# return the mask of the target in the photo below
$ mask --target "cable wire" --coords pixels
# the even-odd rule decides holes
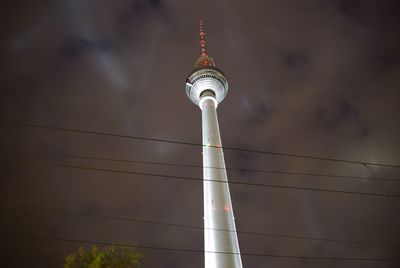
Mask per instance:
[[[53,130],[70,132],[82,134],[89,134],[105,136],[124,138],[148,141],[170,143],[184,145],[194,146],[198,146],[203,147],[203,145],[198,143],[180,141],[176,140],[161,139],[119,134],[117,134],[99,131],[92,131],[72,128],[68,128],[49,126],[38,124],[31,124],[15,122],[7,122],[1,121],[0,124],[11,126],[20,127],[24,127],[46,129]],[[350,160],[317,156],[301,154],[297,154],[259,150],[243,148],[232,147],[226,146],[220,147],[222,146],[207,145],[210,147],[227,150],[236,151],[264,154],[298,158],[318,160],[338,162],[344,163],[357,164],[364,165],[364,164],[383,167],[400,168],[400,165],[377,163],[362,161]]]
[[[231,182],[223,181],[183,176],[176,176],[172,175],[151,173],[119,170],[112,169],[98,168],[79,165],[70,165],[41,162],[27,161],[23,163],[34,165],[40,165],[57,167],[77,169],[113,173],[135,175],[140,175],[152,177],[181,180],[200,182],[207,181],[219,183],[228,183],[232,185],[237,185],[250,186],[264,188],[269,188],[297,190],[301,190],[319,192],[332,193],[353,195],[364,196],[385,197],[394,198],[400,197],[400,194],[387,193],[389,194],[379,193],[362,192],[352,191],[338,190],[318,188],[305,187],[284,185],[264,184],[260,183],[254,183],[235,181],[229,181]],[[8,159],[0,158],[0,160],[7,161],[13,163],[20,163],[17,161]]]
[[[281,258],[294,259],[298,259],[305,260],[303,259],[316,260],[325,260],[358,261],[395,262],[400,262],[400,259],[396,258],[372,258],[350,257],[341,257],[319,256],[311,256],[289,255],[272,254],[256,253],[243,253],[230,252],[208,251],[200,250],[196,249],[178,248],[145,245],[129,243],[114,242],[89,240],[73,239],[58,237],[54,237],[38,235],[26,234],[14,234],[13,236],[1,237],[4,239],[32,239],[49,240],[66,242],[97,245],[116,246],[134,247],[144,249],[154,250],[171,251],[179,252],[196,253],[211,253],[215,254],[236,255],[259,257]]]
[[[204,166],[191,164],[182,164],[174,163],[158,162],[138,160],[120,159],[114,158],[100,157],[90,156],[72,155],[66,154],[44,153],[33,152],[28,154],[43,156],[56,157],[76,159],[95,160],[100,161],[106,161],[127,163],[144,164],[164,166],[183,167],[193,168],[220,169],[224,169],[234,171],[261,173],[271,174],[290,175],[304,176],[319,177],[329,178],[346,179],[371,180],[376,181],[382,181],[399,182],[400,184],[400,179],[374,177],[354,176],[326,174],[311,173],[290,171],[270,170],[262,169],[247,169],[227,167],[223,168],[219,167]]]
[[[236,232],[232,230],[209,228],[205,228],[200,226],[192,225],[180,224],[150,220],[127,217],[120,217],[100,214],[83,212],[60,209],[42,207],[22,204],[16,204],[16,206],[25,208],[33,210],[40,210],[49,212],[54,213],[59,213],[76,215],[103,219],[123,221],[157,225],[170,227],[181,228],[193,229],[202,231],[206,229],[224,232]],[[400,244],[389,243],[379,242],[359,241],[355,240],[343,240],[337,239],[323,238],[300,236],[279,234],[260,232],[253,232],[237,230],[236,233],[240,234],[256,236],[264,236],[282,238],[288,239],[305,240],[315,241],[330,242],[352,244],[356,244],[376,246],[396,247],[400,247]]]

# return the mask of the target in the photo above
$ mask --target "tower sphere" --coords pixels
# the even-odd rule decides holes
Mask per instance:
[[[186,93],[190,100],[197,105],[199,105],[200,99],[207,94],[209,96],[213,94],[218,104],[224,99],[227,94],[228,90],[228,83],[224,74],[217,68],[213,66],[199,66],[190,74],[186,81]]]

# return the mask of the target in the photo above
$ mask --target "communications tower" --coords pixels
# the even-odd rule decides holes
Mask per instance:
[[[206,41],[202,21],[200,21],[200,57],[196,60],[195,68],[186,80],[186,91],[187,95],[192,102],[199,106],[202,111],[203,167],[204,225],[204,238],[205,268],[242,268],[242,264],[236,230],[224,158],[223,153],[216,109],[218,105],[225,97],[228,91],[228,84],[225,75],[215,65],[213,58],[209,57],[206,50]]]

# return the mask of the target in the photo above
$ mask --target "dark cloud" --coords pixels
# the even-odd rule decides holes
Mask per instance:
[[[288,69],[301,69],[305,68],[309,61],[308,57],[303,53],[287,53],[282,56],[283,63],[284,62]]]
[[[344,124],[349,124],[350,127],[354,127],[356,133],[352,133],[349,135],[353,135],[358,138],[367,136],[369,132],[368,127],[360,116],[360,115],[351,105],[348,101],[344,100],[334,100],[329,103],[325,103],[318,107],[314,115],[314,125],[318,128],[324,127],[329,131],[334,131],[343,128]]]
[[[185,77],[192,69],[198,54],[198,19],[205,20],[209,53],[228,77],[230,87],[228,96],[218,108],[223,144],[227,146],[395,164],[400,163],[399,96],[400,72],[399,3],[395,1],[338,1],[256,0],[244,3],[237,1],[105,1],[12,1],[1,10],[2,48],[0,107],[1,120],[31,123],[201,143],[201,110],[187,99],[184,90]],[[196,147],[24,128],[2,126],[0,149],[3,157],[17,159],[17,164],[1,163],[1,204],[5,220],[1,224],[2,236],[22,233],[79,239],[127,242],[169,247],[203,249],[202,231],[90,217],[30,209],[35,206],[202,226],[202,184],[142,176],[32,165],[28,164],[29,160],[202,178],[202,169],[39,156],[28,153],[37,152],[201,165],[201,148]],[[231,192],[238,229],[247,231],[377,242],[400,243],[398,202],[395,198],[375,198],[231,185]],[[226,164],[240,171],[228,171],[229,179],[249,182],[380,193],[400,192],[399,183],[258,173],[244,170],[253,169],[390,178],[399,178],[399,169],[345,164],[225,150]],[[239,234],[241,252],[268,254],[392,258],[397,256],[397,247],[357,245],[255,236]],[[60,267],[65,256],[80,244],[30,239],[13,239],[1,244],[6,257],[4,267]],[[381,262],[290,260],[243,256],[244,267],[394,267],[393,263]],[[146,257],[143,267],[203,267],[203,256],[199,254],[143,250]]]
[[[162,0],[132,0],[126,7],[117,14],[116,18],[117,32],[124,36],[128,35],[133,32],[137,31],[140,26],[147,21],[153,19],[157,19],[167,16],[168,12],[163,4]]]
[[[363,4],[362,1],[358,0],[349,0],[345,1],[343,0],[339,0],[341,1],[337,1],[337,9],[344,14],[350,18],[355,20],[359,19],[361,11],[362,5]]]
[[[249,128],[261,126],[265,124],[273,111],[271,109],[267,104],[261,101],[254,102],[250,103],[249,102],[248,100],[243,100],[247,103],[249,111],[244,119],[244,126],[247,127],[251,127]]]
[[[91,40],[83,38],[77,37],[70,37],[68,38],[67,38],[60,52],[61,55],[68,58],[74,58],[87,54],[98,53],[102,53],[106,52],[110,50],[110,45],[104,42],[96,40]]]

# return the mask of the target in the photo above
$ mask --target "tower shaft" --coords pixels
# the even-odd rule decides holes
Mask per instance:
[[[218,105],[226,97],[228,90],[228,83],[224,74],[215,65],[214,59],[207,54],[206,47],[205,33],[202,22],[200,20],[200,57],[196,60],[195,69],[191,73],[186,80],[186,93],[190,100],[201,108],[202,112],[203,163],[203,182],[204,186],[203,190],[204,202],[204,238],[205,268],[242,268],[242,265],[231,200],[220,134],[216,109]]]
[[[202,111],[203,158],[204,193],[204,239],[205,261],[205,268],[242,268],[242,264],[236,231],[232,206],[223,153],[216,109],[217,105],[216,99],[212,96],[206,96],[201,98],[199,105]]]

